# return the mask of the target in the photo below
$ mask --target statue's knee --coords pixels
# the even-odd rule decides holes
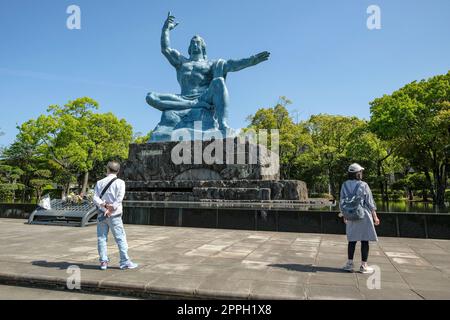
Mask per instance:
[[[174,111],[164,111],[162,117],[162,123],[164,123],[166,125],[176,125],[181,119],[178,113]]]
[[[150,92],[149,94],[148,92],[146,99],[147,103],[153,106],[154,105],[155,105],[159,102],[159,98],[157,94],[156,93]]]

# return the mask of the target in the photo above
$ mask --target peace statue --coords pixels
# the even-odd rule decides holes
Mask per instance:
[[[189,59],[170,46],[170,31],[178,26],[174,16],[169,13],[162,30],[161,45],[162,53],[176,70],[177,74],[177,79],[181,87],[181,94],[163,94],[152,92],[148,93],[146,100],[149,105],[161,111],[162,115],[161,121],[153,132],[150,142],[169,141],[174,140],[173,133],[177,130],[196,130],[193,123],[201,121],[201,131],[220,131],[225,138],[230,129],[227,122],[228,118],[229,96],[225,81],[228,73],[238,71],[258,64],[269,59],[270,52],[262,52],[249,58],[236,60],[208,60],[205,41],[198,34],[192,38],[188,51]]]

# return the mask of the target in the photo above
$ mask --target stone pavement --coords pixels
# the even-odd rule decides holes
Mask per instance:
[[[0,283],[26,285],[46,288],[65,287],[68,275],[67,266],[76,265],[81,268],[81,285],[83,292],[128,295],[147,298],[240,299],[450,299],[450,241],[394,238],[381,238],[379,243],[371,246],[370,264],[379,266],[381,271],[381,289],[370,290],[366,284],[370,276],[357,273],[344,273],[340,269],[346,260],[346,236],[314,234],[307,234],[162,227],[126,225],[131,255],[140,266],[137,270],[123,271],[117,269],[118,253],[112,237],[109,244],[112,267],[106,273],[98,270],[95,227],[77,228],[50,226],[28,225],[22,220],[0,219]]]

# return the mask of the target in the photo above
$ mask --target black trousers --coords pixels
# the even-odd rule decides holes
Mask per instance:
[[[361,253],[363,263],[368,261],[369,251],[369,242],[367,241],[361,241]],[[349,242],[348,247],[348,258],[349,260],[353,260],[357,242]]]

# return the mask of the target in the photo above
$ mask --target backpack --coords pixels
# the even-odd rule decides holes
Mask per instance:
[[[352,193],[347,195],[348,196],[341,200],[341,210],[343,215],[346,220],[353,221],[359,220],[363,219],[365,215],[365,211],[363,205],[362,205],[364,200],[362,196],[357,194],[358,190],[361,186],[361,183],[358,182],[355,188]],[[344,183],[344,189],[346,186]]]

